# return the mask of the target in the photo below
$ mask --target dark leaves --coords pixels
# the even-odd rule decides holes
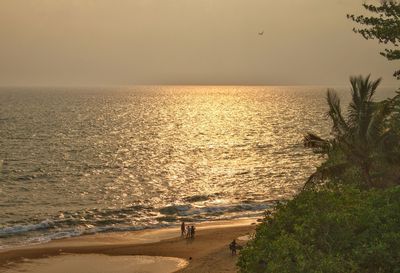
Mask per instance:
[[[383,1],[382,5],[371,5],[365,4],[363,5],[366,10],[377,15],[375,16],[365,16],[361,15],[357,16],[353,15],[347,15],[347,18],[361,25],[365,25],[365,28],[354,28],[353,31],[361,35],[366,39],[377,39],[380,43],[391,44],[395,47],[399,47],[400,37],[400,3],[396,1]],[[385,51],[380,53],[383,56],[390,60],[400,60],[400,51],[395,48],[390,49],[385,49]],[[394,76],[398,79],[400,79],[400,70],[394,71]]]

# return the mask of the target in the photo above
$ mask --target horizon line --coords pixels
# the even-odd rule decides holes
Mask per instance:
[[[0,88],[121,88],[144,87],[197,87],[237,87],[246,87],[244,86],[253,87],[312,87],[346,87],[350,84],[337,83],[333,84],[330,84],[78,84],[74,85],[70,84],[33,84],[29,85],[23,84],[10,84],[0,85]],[[395,88],[400,88],[400,86],[395,84],[389,83],[391,84],[381,84],[380,87]]]

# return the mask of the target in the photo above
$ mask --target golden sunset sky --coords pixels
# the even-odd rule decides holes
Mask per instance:
[[[391,76],[397,66],[378,54],[382,47],[375,41],[367,41],[351,31],[355,24],[346,18],[347,13],[363,13],[362,1],[355,0],[134,0],[0,0],[0,85],[122,85],[145,84],[208,84],[317,85],[347,84],[350,75],[371,73],[373,77],[383,76],[385,84],[393,84],[397,81]]]

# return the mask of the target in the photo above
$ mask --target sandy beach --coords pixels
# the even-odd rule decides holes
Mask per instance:
[[[254,231],[257,219],[245,219],[247,220],[225,221],[197,224],[196,237],[192,239],[180,238],[180,228],[171,228],[115,233],[105,233],[52,241],[46,244],[2,250],[0,254],[0,272],[12,273],[21,271],[34,273],[39,272],[52,272],[56,273],[73,272],[117,272],[121,273],[130,272],[194,272],[198,273],[207,272],[237,272],[236,263],[237,257],[230,254],[228,245],[233,239],[242,237],[238,244],[245,245],[245,237]]]

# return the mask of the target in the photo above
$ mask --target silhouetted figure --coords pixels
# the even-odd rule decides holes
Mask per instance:
[[[190,237],[193,238],[194,238],[195,234],[195,227],[193,224],[190,229]]]
[[[238,246],[235,239],[229,244],[229,249],[231,250],[231,254],[234,255],[236,255],[237,246]]]
[[[184,237],[185,233],[186,229],[185,231],[186,226],[185,228],[185,223],[186,222],[182,221],[181,226],[181,237]]]
[[[186,238],[190,238],[191,236],[191,228],[188,224],[186,227]]]

